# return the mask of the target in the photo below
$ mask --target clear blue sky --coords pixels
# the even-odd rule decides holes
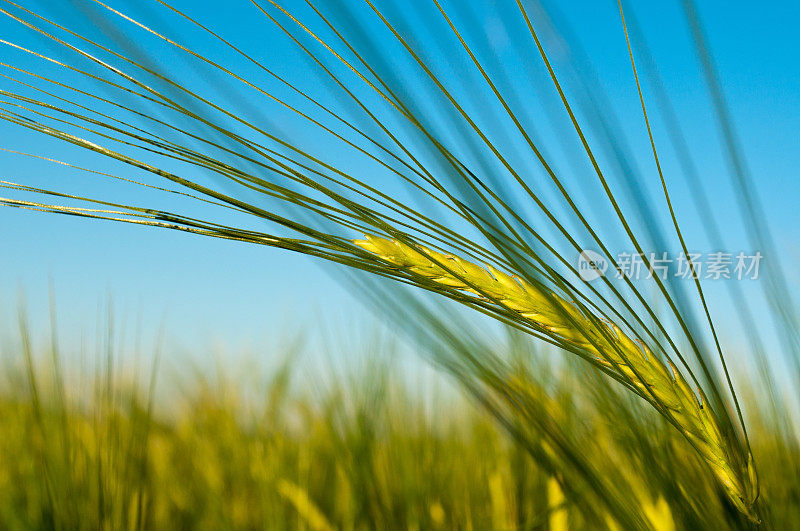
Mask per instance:
[[[100,307],[111,297],[117,314],[132,327],[139,313],[143,316],[145,338],[153,336],[158,326],[164,324],[168,336],[188,349],[203,348],[215,340],[228,347],[253,346],[297,328],[299,320],[314,326],[321,320],[356,327],[369,321],[368,312],[321,266],[309,258],[279,250],[191,236],[180,233],[0,208],[0,244],[3,248],[0,277],[0,330],[12,329],[17,300],[22,292],[36,328],[41,327],[47,318],[49,281],[54,284],[63,335],[78,339],[81,330],[93,328]],[[797,145],[800,119],[800,50],[796,36],[800,5],[791,0],[762,3],[702,1],[698,3],[757,187],[783,256],[767,258],[782,260],[796,289],[800,219],[800,150]],[[726,210],[733,208],[707,95],[681,19],[678,1],[637,2],[636,11],[688,133],[709,189],[719,189],[713,199],[722,219],[727,221]],[[561,7],[587,49],[624,123],[631,127],[637,157],[646,162],[648,149],[614,1],[580,0]],[[173,2],[250,50],[262,50],[261,57],[274,62],[280,71],[301,79],[307,76],[307,64],[290,60],[286,41],[244,0],[233,0],[220,10],[218,2],[182,1]],[[0,152],[0,179],[26,183],[40,183],[55,188],[74,173],[47,164]],[[79,164],[90,161],[82,152],[56,145],[6,123],[0,123],[0,147],[39,153],[45,144],[49,152]],[[692,213],[681,186],[675,185],[675,199],[690,234],[697,229],[697,213]],[[14,42],[35,42],[10,19],[0,19],[0,35]],[[31,0],[24,5],[64,16],[60,20],[74,22],[74,16],[47,5],[51,2]],[[2,47],[0,60],[17,64],[34,64]],[[112,2],[122,10],[136,12],[141,0]],[[497,21],[490,15],[483,19],[490,34]],[[643,162],[644,176],[655,180],[655,172]],[[668,160],[664,163],[668,174],[677,167]],[[733,221],[729,230],[739,233],[742,227]],[[82,186],[94,187],[84,175]],[[182,65],[174,64],[175,72],[182,72]]]

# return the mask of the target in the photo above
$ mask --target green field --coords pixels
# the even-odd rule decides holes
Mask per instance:
[[[723,522],[734,528],[744,525],[703,462],[680,435],[640,399],[631,397],[598,371],[573,363],[554,369],[546,361],[554,352],[538,353],[512,334],[499,355],[503,363],[457,374],[461,387],[443,372],[420,379],[424,384],[406,384],[391,342],[370,342],[342,369],[319,373],[302,364],[310,353],[296,347],[262,354],[264,359],[283,360],[270,370],[258,363],[221,364],[215,369],[169,369],[169,352],[161,353],[161,366],[135,369],[111,350],[84,353],[83,367],[68,367],[49,347],[33,353],[25,335],[6,347],[0,397],[0,529],[584,529],[642,527],[656,530],[717,528]],[[780,408],[748,408],[755,454],[761,475],[760,509],[767,528],[792,529],[800,513],[800,454]],[[745,396],[748,405],[768,403],[751,392]],[[474,387],[468,396],[455,389]]]

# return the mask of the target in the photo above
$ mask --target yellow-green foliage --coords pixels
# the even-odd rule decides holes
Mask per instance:
[[[221,384],[183,378],[165,383],[164,388],[187,387],[185,394],[169,391],[168,405],[149,413],[147,398],[125,383],[97,381],[98,392],[75,398],[78,387],[65,384],[72,398],[53,392],[47,368],[41,366],[27,385],[22,372],[3,383],[0,401],[0,529],[56,528],[61,529],[421,529],[463,526],[481,529],[490,528],[499,503],[490,492],[490,479],[499,474],[512,474],[507,464],[509,445],[490,422],[471,411],[448,423],[425,414],[423,405],[404,394],[398,385],[373,390],[370,383],[389,375],[363,371],[358,391],[344,381],[332,384],[322,396],[293,392],[277,378],[267,385],[241,390],[241,382],[224,380]],[[502,499],[506,511],[515,505]]]
[[[527,442],[507,437],[488,414],[457,395],[443,393],[425,408],[425,390],[408,391],[391,365],[353,371],[351,378],[337,377],[323,384],[303,377],[299,390],[290,384],[296,373],[283,369],[268,384],[246,385],[239,380],[223,377],[212,383],[201,377],[162,378],[160,406],[151,410],[151,397],[126,380],[104,375],[87,387],[53,375],[49,363],[27,359],[28,370],[18,364],[4,370],[0,400],[0,528],[5,529],[568,529],[624,528],[584,486],[573,481],[565,449],[576,448],[597,473],[625,492],[625,503],[642,516],[641,528],[660,530],[713,528],[726,522],[731,513],[691,447],[651,410],[642,408],[597,373],[573,374],[580,369],[568,365],[556,372],[536,368],[501,382],[501,388],[520,390],[515,399],[537,405],[561,427],[562,439],[553,439],[547,431],[535,432]],[[779,528],[793,521],[799,511],[793,478],[783,471],[800,464],[796,451],[780,439],[767,417],[760,417],[766,492],[776,510],[764,514]],[[549,458],[539,461],[526,445],[539,438]]]

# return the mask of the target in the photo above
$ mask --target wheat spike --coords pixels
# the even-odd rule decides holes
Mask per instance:
[[[545,288],[507,274],[489,266],[485,268],[453,255],[447,255],[419,246],[421,252],[399,241],[367,235],[365,240],[354,241],[356,245],[398,268],[418,275],[438,284],[488,299],[516,313],[553,337],[577,347],[598,363],[622,376],[640,391],[642,396],[663,413],[668,414],[710,467],[732,503],[741,511],[752,518],[753,489],[743,474],[738,473],[716,420],[702,398],[698,398],[682,375],[670,361],[665,362],[625,334],[619,327],[587,317],[578,307]]]
[[[313,502],[306,491],[298,485],[285,479],[281,479],[278,483],[278,491],[280,495],[290,501],[309,528],[315,531],[328,531],[334,529],[317,506]]]

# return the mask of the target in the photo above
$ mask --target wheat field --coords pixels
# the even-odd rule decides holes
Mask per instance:
[[[0,527],[14,529],[800,529],[798,400],[800,339],[796,268],[789,265],[797,237],[793,149],[780,147],[797,128],[791,124],[793,59],[778,43],[793,12],[793,2],[775,2],[754,14],[749,4],[726,6],[688,0],[668,2],[512,0],[239,0],[225,4],[180,0],[0,1],[0,193],[7,238],[35,247],[44,223],[140,229],[259,250],[250,286],[276,283],[276,252],[318,264],[319,276],[299,277],[292,296],[270,297],[254,310],[229,297],[231,321],[268,310],[275,316],[294,304],[304,311],[297,325],[317,331],[332,314],[352,315],[354,307],[313,286],[326,274],[393,339],[362,342],[360,359],[343,346],[335,364],[301,371],[302,349],[268,352],[261,359],[287,361],[268,371],[222,363],[214,370],[161,370],[180,358],[179,352],[152,353],[151,365],[130,364],[107,335],[104,349],[81,346],[68,361],[61,358],[57,329],[29,328],[25,309],[19,311],[20,332],[3,337],[5,367],[0,395]],[[143,262],[171,267],[156,253],[113,235],[89,252],[41,248],[38,255],[97,266],[106,252],[127,253],[131,270]],[[311,314],[300,292],[325,300],[321,316]],[[198,292],[216,287],[188,266]],[[430,371],[431,381],[414,381],[413,363]],[[145,299],[148,319],[163,310]],[[742,33],[757,35],[742,52]],[[94,359],[92,369],[69,360]]]
[[[296,349],[258,351],[256,359],[281,361],[271,369],[249,358],[223,353],[236,363],[187,372],[185,364],[169,367],[169,352],[160,353],[159,367],[131,368],[112,350],[85,353],[86,366],[77,371],[47,347],[23,336],[5,346],[1,400],[0,525],[3,529],[567,529],[626,528],[631,525],[657,530],[716,528],[721,524],[738,526],[701,458],[667,422],[600,373],[577,364],[556,368],[547,361],[555,352],[534,350],[511,330],[504,341],[485,345],[506,361],[491,374],[471,376],[473,385],[497,386],[488,396],[509,392],[539,426],[511,438],[485,406],[460,391],[452,379],[438,376],[419,386],[398,377],[396,345],[390,340],[365,344],[332,379],[302,363],[309,353]],[[781,419],[767,409],[752,415],[762,488],[771,501],[762,517],[775,529],[792,529],[798,513],[797,485],[787,477],[787,466],[800,467],[800,454],[790,438],[779,438]]]

